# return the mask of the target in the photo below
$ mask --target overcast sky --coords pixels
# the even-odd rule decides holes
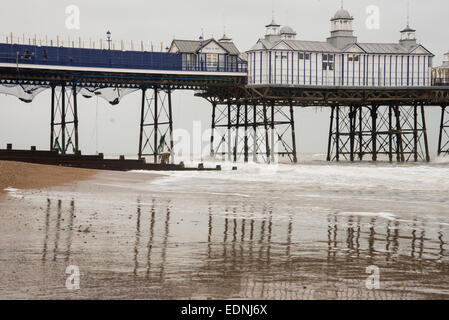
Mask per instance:
[[[0,41],[11,32],[16,36],[47,38],[96,39],[105,38],[106,31],[110,29],[114,40],[138,43],[142,40],[147,44],[150,40],[158,49],[162,41],[167,47],[173,38],[184,39],[196,39],[203,32],[206,37],[220,37],[225,27],[228,36],[233,38],[240,51],[248,50],[265,32],[264,26],[272,19],[272,0],[229,0],[225,1],[203,0],[166,0],[162,1],[134,0],[121,1],[93,0],[23,0],[19,1],[2,1],[0,17]],[[112,106],[102,99],[79,99],[80,142],[83,153],[94,153],[96,149],[95,128],[95,115],[98,108],[98,150],[107,154],[137,154],[140,99],[140,93],[135,93],[124,98],[118,106]],[[30,144],[41,148],[49,148],[50,94],[46,91],[38,96],[31,104],[24,104],[15,97],[0,95],[0,145],[2,149],[8,141],[21,148],[29,148]],[[399,31],[406,26],[407,0],[389,0],[345,0],[345,8],[355,17],[354,28],[360,42],[397,42],[400,36]],[[282,25],[288,24],[298,32],[298,39],[311,40],[325,40],[330,30],[330,18],[340,6],[340,0],[274,0],[275,20]],[[434,65],[440,64],[443,53],[449,50],[448,21],[449,4],[448,0],[410,0],[410,16],[411,26],[416,29],[419,42],[436,55]],[[299,153],[324,153],[326,149],[329,114],[328,110],[309,109],[295,111]],[[193,92],[176,92],[173,99],[174,105],[175,128],[191,129],[193,120],[201,121],[204,129],[210,126],[211,108],[207,102],[193,96]],[[440,109],[434,108],[428,111],[429,136],[432,151],[436,150]],[[380,8],[380,29],[369,29],[366,25],[367,15],[366,10],[371,4]],[[68,15],[65,8],[70,5],[75,5],[80,9],[79,29],[67,29],[66,22]]]

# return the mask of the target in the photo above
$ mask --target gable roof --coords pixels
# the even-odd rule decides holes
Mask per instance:
[[[419,44],[410,48],[399,43],[356,43],[350,44],[341,50],[335,47],[331,44],[325,41],[315,41],[293,40],[285,40],[285,39],[274,41],[270,41],[266,39],[259,39],[257,43],[248,51],[261,50],[270,50],[275,49],[278,45],[283,43],[294,51],[315,52],[342,53],[350,53],[352,48],[356,47],[360,49],[360,51],[369,54],[411,54],[419,48],[423,49],[427,53],[416,53],[419,54],[424,54],[433,55],[428,49]]]
[[[342,52],[349,52],[358,53],[356,52],[362,53],[366,53],[366,51],[357,43],[352,43],[354,44],[350,44],[343,49]],[[358,49],[358,51],[353,50],[355,49]]]
[[[295,50],[299,51],[322,52],[340,52],[340,50],[327,42],[315,41],[290,40],[282,40]]]
[[[424,54],[428,54],[434,56],[434,54],[430,52],[430,51],[420,44],[418,44],[418,45],[410,49],[410,53],[411,51],[412,53],[418,49],[421,49],[427,53]]]
[[[172,46],[176,46],[179,51],[179,52],[183,53],[192,52],[192,53],[197,51],[197,49],[199,46],[199,41],[189,40],[173,40],[172,42]]]
[[[398,43],[358,43],[358,44],[366,53],[379,54],[408,54],[410,50],[406,47]]]
[[[255,50],[269,49],[273,46],[273,42],[269,41],[265,39],[262,38],[257,41],[257,42],[250,50],[250,51]]]
[[[178,40],[174,39],[171,46],[175,45],[178,49],[180,53],[195,53],[205,46],[212,42],[215,42],[231,55],[237,55],[240,53],[239,51],[233,42],[219,42],[214,39],[202,40]]]
[[[269,41],[265,39],[260,39],[249,51],[258,50],[270,50],[283,43],[290,48],[295,51],[323,52],[340,52],[340,50],[327,42],[313,41],[293,40],[289,40],[285,39],[274,41]]]
[[[239,55],[240,53],[240,52],[233,42],[218,42],[219,44],[229,52],[229,54],[234,55]]]
[[[283,40],[276,43],[276,44],[272,46],[272,49],[277,50],[297,50],[291,46],[285,41]]]
[[[263,44],[263,42],[259,40],[250,50],[250,51],[257,50],[264,50],[268,48]]]
[[[405,46],[398,43],[357,43],[366,53],[371,54],[410,54],[417,49],[420,48],[427,52],[423,54],[433,55],[431,52],[419,44],[410,48],[410,47]],[[419,53],[422,54],[424,53]]]

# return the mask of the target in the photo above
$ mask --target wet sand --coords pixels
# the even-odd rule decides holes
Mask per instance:
[[[147,173],[139,172],[120,173],[106,172],[97,174],[91,179],[64,186],[33,190],[9,191],[0,203],[0,298],[15,299],[340,299],[449,299],[449,220],[448,213],[449,169],[437,167],[399,167],[303,165],[269,172],[267,168],[216,172]],[[76,264],[80,271],[80,290],[66,289],[66,267]],[[380,289],[373,290],[366,287],[367,274],[366,267],[377,266],[380,271]]]

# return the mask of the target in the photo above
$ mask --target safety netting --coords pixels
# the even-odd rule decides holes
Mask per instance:
[[[79,89],[79,94],[86,98],[91,98],[97,96],[102,98],[108,101],[111,105],[115,105],[119,103],[123,97],[134,92],[138,90],[134,88],[116,88],[110,87],[106,88],[84,87]]]
[[[124,88],[110,87],[106,88],[88,87],[77,87],[77,94],[79,94],[86,98],[91,98],[96,96],[104,99],[112,105],[117,105],[121,100],[125,96],[139,90],[134,88]],[[42,92],[50,88],[50,86],[40,85],[11,84],[10,84],[0,84],[0,93],[15,96],[22,101],[27,103],[31,103],[36,96]],[[67,93],[71,92],[70,91],[68,86],[67,88]],[[56,90],[61,90],[58,86]]]
[[[40,93],[49,88],[48,86],[36,85],[9,84],[2,84],[0,87],[0,93],[11,95],[15,96],[24,102],[29,103]]]

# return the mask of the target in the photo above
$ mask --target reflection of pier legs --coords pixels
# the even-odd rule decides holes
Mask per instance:
[[[155,202],[154,199],[149,214],[149,229],[147,247],[147,254],[146,258],[147,262],[145,278],[150,278],[152,263],[153,249],[157,247],[154,240],[155,231],[156,215]],[[161,259],[160,267],[157,278],[159,283],[163,283],[165,278],[166,255],[168,244],[170,213],[170,203],[167,204],[164,226],[164,232],[162,240]],[[142,234],[142,217],[145,213],[139,200],[138,199],[137,204],[136,238],[134,248],[134,268],[133,272],[134,276],[137,276],[139,272],[139,251],[141,247],[141,239],[144,234]]]
[[[57,149],[61,154],[66,154],[71,149],[75,154],[79,152],[78,137],[78,122],[77,99],[77,90],[74,85],[70,90],[63,83],[58,89],[57,85],[51,85],[51,122],[50,145],[50,150]]]
[[[268,101],[264,101],[261,105],[251,105],[246,101],[242,103],[235,103],[228,101],[224,104],[220,104],[214,101],[212,102],[211,149],[211,157],[221,155],[221,159],[236,162],[240,160],[247,162],[251,159],[255,162],[260,161],[268,163],[274,162],[278,156],[287,157],[293,162],[297,162],[293,106],[283,107],[274,105]]]
[[[64,223],[65,210],[63,210],[62,201],[57,199],[56,214],[54,221],[52,218],[52,200],[47,198],[47,204],[45,214],[45,227],[44,225],[45,234],[42,253],[42,261],[46,263],[50,248],[49,247],[50,237],[54,235],[53,252],[52,260],[56,261],[62,252],[60,248],[61,244],[61,233],[66,233],[66,238],[65,243],[66,247],[64,251],[65,257],[65,261],[70,261],[72,246],[73,229],[75,214],[75,200],[70,200],[70,207],[68,211],[68,222]],[[51,231],[52,219],[55,225],[53,232]]]
[[[446,106],[442,106],[441,120],[440,127],[439,137],[438,150],[438,155],[444,154],[445,155],[449,155],[449,108]]]
[[[262,207],[256,208],[252,206],[225,208],[225,217],[213,216],[211,207],[209,210],[207,262],[201,271],[209,282],[208,275],[221,275],[218,277],[214,276],[214,281],[224,281],[222,286],[220,282],[215,286],[220,289],[219,296],[237,294],[242,297],[247,298],[266,299],[293,298],[298,285],[294,281],[291,259],[292,242],[294,237],[293,216],[287,221],[278,222],[274,218],[273,209],[269,204]],[[257,212],[259,209],[265,219],[255,219],[248,217],[236,217],[237,212]],[[280,281],[266,280],[265,275],[269,278],[274,277]],[[284,278],[288,274],[289,280],[279,280]],[[223,292],[223,288],[230,291]],[[230,284],[235,284],[231,288]]]
[[[173,143],[173,116],[172,111],[171,88],[163,89],[156,87],[152,88],[142,88],[141,118],[140,123],[139,150],[138,155],[139,159],[145,156],[152,156],[154,163],[163,163],[169,161],[162,154],[170,154],[170,162],[174,162]]]
[[[146,257],[145,278],[155,280],[156,283],[162,284],[165,279],[166,255],[167,257],[171,204],[167,203],[165,218],[162,225],[157,222],[156,202],[153,198],[152,204],[148,212],[138,198],[137,202],[136,219],[136,227],[134,247],[133,258],[134,265],[133,272],[134,277],[138,277],[142,269],[142,264],[138,262],[142,252],[142,239],[148,237],[146,244]],[[160,256],[160,267],[156,270],[154,270],[155,260]],[[158,236],[159,227],[163,229],[163,233]],[[160,255],[157,254],[160,249]],[[149,221],[144,217],[148,217]]]
[[[335,106],[331,108],[331,119],[330,124],[327,161],[331,161],[350,160],[348,161],[362,160],[369,154],[372,161],[377,161],[382,155],[391,162],[395,157],[398,162],[419,161],[430,161],[424,107],[416,105],[412,106],[360,106]]]

